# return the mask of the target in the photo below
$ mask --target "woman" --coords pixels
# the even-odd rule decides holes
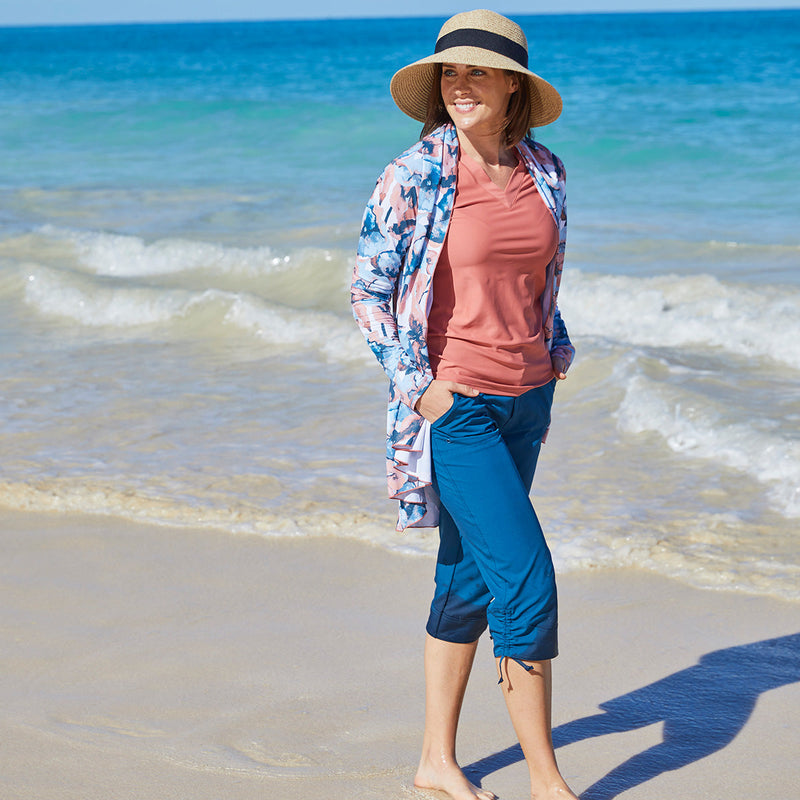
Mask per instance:
[[[439,525],[440,543],[425,648],[426,710],[423,752],[414,785],[444,791],[457,800],[495,797],[467,781],[455,758],[456,727],[478,640],[488,623],[504,696],[530,770],[533,798],[574,797],[558,771],[551,741],[550,704],[550,661],[557,653],[557,604],[552,561],[529,497],[539,449],[548,428],[554,384],[565,376],[574,352],[556,305],[564,252],[566,227],[564,169],[559,159],[528,137],[529,128],[554,121],[561,112],[561,98],[551,85],[527,69],[527,40],[518,25],[494,12],[480,10],[454,15],[441,29],[434,54],[398,71],[391,81],[392,97],[403,112],[424,123],[421,141],[393,161],[381,175],[365,212],[352,288],[354,315],[390,380],[387,451],[390,495],[400,501],[398,528]]]

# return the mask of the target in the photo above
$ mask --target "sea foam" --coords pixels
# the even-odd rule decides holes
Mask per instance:
[[[626,382],[624,398],[616,414],[621,431],[635,434],[651,432],[661,437],[671,450],[683,456],[715,462],[747,475],[768,487],[769,494],[777,510],[789,517],[800,517],[800,440],[788,437],[750,419],[730,422],[723,419],[720,410],[707,400],[665,382],[652,380],[643,375],[637,375]]]
[[[724,282],[711,275],[667,275],[649,278],[588,274],[574,269],[565,272],[559,304],[571,335],[601,337],[628,345],[703,349],[711,348],[746,357],[766,358],[800,370],[800,289],[792,286],[756,286]]]
[[[89,328],[110,328],[140,336],[145,328],[173,323],[191,324],[196,319],[196,332],[205,336],[223,335],[225,328],[238,330],[254,336],[264,344],[310,349],[332,360],[365,360],[371,357],[351,317],[322,310],[298,309],[271,302],[245,292],[233,292],[215,289],[195,290],[112,283],[93,277],[29,264],[25,292],[26,301],[42,314],[71,319]]]
[[[150,243],[136,236],[57,228],[50,224],[39,229],[39,235],[72,247],[79,262],[86,270],[98,275],[129,277],[164,275],[201,270],[222,273],[235,272],[239,273],[264,274],[285,268],[291,261],[290,255],[280,254],[268,246],[246,248],[225,246],[216,243],[175,238],[160,239]]]

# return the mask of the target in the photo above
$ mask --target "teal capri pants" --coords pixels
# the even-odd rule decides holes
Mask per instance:
[[[433,485],[441,501],[440,540],[435,576],[435,592],[426,629],[433,638],[456,643],[474,643],[489,626],[496,657],[518,660],[547,660],[557,655],[557,595],[551,555],[529,495],[543,437],[549,426],[555,380],[516,397],[481,394],[473,398],[455,393],[452,407],[431,425]]]

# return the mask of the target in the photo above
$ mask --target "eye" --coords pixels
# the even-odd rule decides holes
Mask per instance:
[[[484,70],[477,68],[475,68],[471,70],[471,75],[478,77],[486,74]]]
[[[443,69],[442,74],[445,77],[453,77],[455,74],[455,70],[451,69]]]

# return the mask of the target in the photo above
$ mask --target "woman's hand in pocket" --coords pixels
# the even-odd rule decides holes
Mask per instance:
[[[415,410],[432,423],[448,411],[453,403],[453,395],[458,394],[473,397],[479,394],[478,390],[465,384],[450,381],[434,379],[416,403]]]
[[[567,361],[563,356],[555,355],[551,357],[551,361],[553,369],[553,373],[555,378],[560,381],[565,380],[567,376],[566,373],[568,365]]]

